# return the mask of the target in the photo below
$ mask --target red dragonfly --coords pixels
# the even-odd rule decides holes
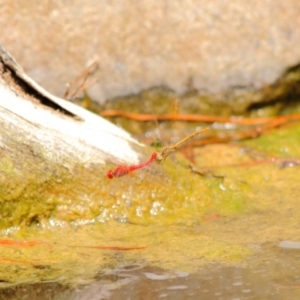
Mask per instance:
[[[150,165],[154,162],[158,164],[162,163],[167,157],[168,156],[173,153],[184,143],[196,135],[197,135],[209,129],[207,128],[203,128],[192,133],[184,138],[178,142],[169,146],[164,147],[162,151],[159,153],[153,152],[150,158],[147,162],[140,164],[128,166],[124,165],[120,165],[118,166],[113,170],[109,170],[106,174],[107,177],[111,179],[115,177],[120,177],[128,174],[133,171],[146,167]]]
[[[143,168],[147,166],[148,166],[154,162],[157,156],[157,154],[155,151],[151,156],[149,160],[146,162],[141,164],[128,166],[122,165],[117,166],[114,170],[109,170],[106,174],[107,177],[111,179],[115,177],[120,177],[126,175],[135,170]]]

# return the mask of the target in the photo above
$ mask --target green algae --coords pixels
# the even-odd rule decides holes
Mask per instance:
[[[66,168],[56,166],[46,162],[40,164],[36,161],[36,157],[27,157],[23,164],[8,156],[3,156],[1,162],[2,170],[0,179],[2,179],[0,193],[2,195],[0,203],[2,214],[0,225],[2,229],[14,226],[28,225],[46,227],[53,223],[71,223],[75,225],[90,223],[106,222],[110,219],[116,219],[123,222],[138,222],[146,224],[157,222],[161,219],[165,220],[164,215],[169,216],[169,222],[175,222],[180,216],[189,215],[191,206],[200,212],[202,207],[206,207],[209,200],[206,186],[195,176],[190,176],[189,170],[168,161],[163,168],[156,166],[137,172],[131,176],[126,176],[111,180],[105,176],[106,170],[103,166],[76,166],[70,173]],[[172,212],[177,210],[178,214]]]
[[[33,226],[15,231],[9,230],[9,238],[14,240],[37,241],[45,242],[31,247],[1,244],[1,261],[0,268],[4,281],[3,286],[23,282],[36,282],[48,280],[58,280],[65,284],[78,285],[92,281],[99,272],[104,273],[121,265],[133,263],[158,267],[172,271],[183,270],[194,272],[200,267],[212,261],[228,265],[247,265],[257,250],[250,246],[254,243],[276,242],[280,239],[293,239],[297,233],[297,223],[300,217],[298,198],[298,188],[299,168],[295,167],[283,168],[272,162],[245,165],[253,160],[244,150],[245,146],[273,155],[280,153],[280,148],[291,142],[288,155],[299,156],[299,150],[293,144],[298,135],[300,125],[294,125],[274,132],[254,140],[232,145],[210,145],[197,150],[196,168],[209,170],[219,177],[206,177],[191,172],[186,160],[179,156],[177,160],[168,159],[163,165],[156,165],[130,176],[126,176],[113,180],[108,180],[103,176],[92,185],[95,192],[101,182],[105,181],[105,187],[110,192],[93,209],[96,215],[100,210],[107,216],[106,223],[93,222],[89,225],[79,226],[80,222],[71,222],[69,228],[58,223],[50,229]],[[69,220],[81,218],[82,222],[89,221],[76,213],[76,207]],[[92,205],[91,201],[84,200],[87,206]],[[66,204],[72,211],[72,201]],[[119,251],[108,247],[121,247]],[[7,235],[3,235],[1,239],[7,239]],[[122,247],[132,249],[122,251]],[[94,215],[89,213],[86,217]]]
[[[39,241],[44,242],[33,246],[11,245],[1,245],[0,268],[3,282],[2,287],[15,283],[57,280],[65,284],[76,285],[91,282],[99,272],[104,273],[121,265],[132,263],[162,267],[171,270],[181,269],[189,272],[211,260],[217,260],[221,262],[231,264],[247,257],[251,252],[249,248],[241,245],[224,243],[213,239],[203,233],[195,235],[194,230],[187,230],[180,226],[165,228],[155,225],[146,227],[137,225],[123,224],[116,222],[109,222],[109,226],[97,225],[80,227],[75,230],[71,228],[48,230],[39,230],[33,229],[21,230],[12,234],[15,240]],[[118,252],[111,247],[121,247]],[[132,249],[122,252],[122,247]],[[186,243],[190,245],[189,249],[185,247]]]
[[[267,134],[260,137],[254,140],[249,140],[244,143],[246,145],[255,146],[255,149],[260,150],[270,155],[281,157],[300,157],[300,152],[298,138],[300,134],[300,127],[297,122],[296,124],[291,124],[285,127],[278,130],[274,130],[271,134]]]

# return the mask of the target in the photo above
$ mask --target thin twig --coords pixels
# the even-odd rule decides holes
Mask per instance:
[[[63,97],[64,98],[70,100],[74,99],[75,96],[81,91],[83,91],[94,84],[98,81],[98,78],[96,78],[87,83],[87,79],[91,76],[98,70],[99,66],[99,65],[98,61],[93,61],[74,81],[69,84],[67,89]]]

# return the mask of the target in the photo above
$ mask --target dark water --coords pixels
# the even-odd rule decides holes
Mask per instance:
[[[168,299],[172,300],[191,299],[243,300],[250,299],[300,299],[300,249],[287,243],[275,245],[264,245],[259,253],[249,261],[245,267],[224,266],[220,264],[210,263],[204,266],[195,273],[191,274],[180,270],[172,272],[146,266],[134,265],[126,265],[104,273],[100,272],[92,285],[77,288],[66,287],[58,283],[52,282],[29,285],[21,285],[1,290],[0,299],[56,299],[89,300],[115,299],[119,300],[160,299]]]

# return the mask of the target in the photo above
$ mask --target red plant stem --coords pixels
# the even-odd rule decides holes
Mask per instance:
[[[49,243],[47,242],[28,241],[18,241],[6,239],[0,239],[0,246],[4,246],[5,245],[9,246],[24,247],[30,247],[40,245],[49,245]]]
[[[216,122],[221,123],[227,123],[243,125],[258,125],[267,124],[274,121],[280,121],[284,123],[289,121],[296,120],[300,120],[300,113],[296,114],[283,116],[270,117],[258,118],[249,118],[229,117],[209,116],[205,115],[183,114],[160,114],[156,115],[152,114],[140,114],[127,112],[123,111],[113,110],[106,110],[101,112],[101,116],[108,117],[114,117],[119,116],[139,121],[154,121],[152,120],[161,121],[180,121],[201,122],[205,122],[212,123]]]
[[[97,249],[104,250],[121,251],[141,250],[144,250],[148,247],[143,246],[135,247],[130,247],[112,246],[72,246],[70,247],[83,248]]]
[[[116,167],[115,170],[109,170],[106,174],[107,177],[111,179],[115,177],[120,177],[130,173],[131,172],[145,167],[148,166],[154,162],[157,156],[157,154],[155,151],[151,156],[149,160],[146,162],[141,164],[128,166],[123,166],[121,165]]]

